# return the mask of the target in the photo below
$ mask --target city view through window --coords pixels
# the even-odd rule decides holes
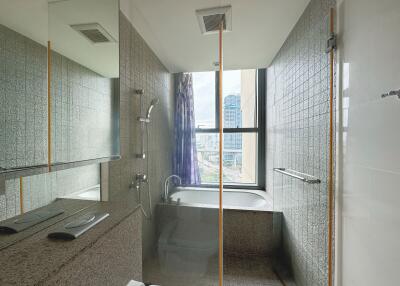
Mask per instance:
[[[256,70],[238,70],[236,71],[225,71],[223,77],[223,122],[224,128],[223,151],[224,183],[231,184],[256,184],[257,162],[257,107],[256,84]],[[219,145],[218,124],[216,116],[216,107],[217,95],[216,76],[215,72],[201,72],[197,73],[193,73],[193,80],[196,134],[196,144],[202,184],[214,184],[218,183],[219,177],[219,153],[218,149]]]

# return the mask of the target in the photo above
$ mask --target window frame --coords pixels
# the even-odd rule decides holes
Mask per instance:
[[[233,184],[234,183],[224,184],[224,188],[235,189],[265,190],[266,180],[265,181],[266,175],[266,149],[265,151],[266,143],[265,131],[266,125],[266,69],[256,69],[256,79],[255,83],[257,106],[257,120],[258,122],[257,127],[245,128],[223,128],[223,133],[257,133],[257,164],[255,167],[257,168],[256,183],[254,184],[239,184],[241,183]],[[195,128],[196,133],[219,133],[220,120],[219,113],[219,100],[220,96],[219,89],[219,71],[215,71],[215,128]],[[198,185],[190,185],[195,186],[209,188],[215,188],[217,184],[204,184],[202,183]]]

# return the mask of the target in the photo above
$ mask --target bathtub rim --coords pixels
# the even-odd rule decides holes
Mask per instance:
[[[266,202],[267,206],[264,208],[240,207],[241,206],[224,206],[223,209],[226,210],[249,211],[274,212],[273,207],[272,195],[266,191],[262,190],[246,189],[247,188],[240,189],[234,188],[224,188],[223,191],[226,192],[241,192],[254,194],[262,197]],[[170,194],[169,192],[169,197],[174,194],[181,191],[192,191],[196,190],[205,191],[218,192],[218,188],[203,187],[193,186],[179,186],[172,188]],[[160,204],[167,205],[180,206],[218,209],[218,205],[211,204],[189,203],[181,203],[177,204],[172,201],[170,202],[163,202]]]

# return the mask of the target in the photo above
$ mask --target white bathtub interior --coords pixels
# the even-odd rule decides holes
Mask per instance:
[[[99,201],[101,200],[100,189],[100,184],[88,188],[84,189],[83,189],[73,193],[60,197],[63,198],[73,199],[88,200]]]
[[[223,208],[230,209],[240,209],[257,210],[272,211],[272,199],[268,192],[256,190],[234,189],[223,189]],[[169,197],[172,203],[176,204],[189,205],[204,207],[218,208],[219,204],[219,191],[215,188],[193,187],[176,187],[171,193]]]

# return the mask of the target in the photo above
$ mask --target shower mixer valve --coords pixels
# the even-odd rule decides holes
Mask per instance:
[[[131,182],[130,187],[130,188],[134,188],[139,191],[142,183],[148,183],[148,179],[146,174],[145,174],[140,173],[136,174],[133,181]]]
[[[152,206],[150,190],[150,183],[148,178],[146,174],[142,173],[137,173],[134,178],[130,186],[130,189],[134,187],[136,190],[138,198],[138,203],[140,206],[142,212],[146,219],[151,219],[152,217]],[[147,192],[149,204],[149,211],[147,212],[144,208],[142,204],[141,189],[142,182],[148,185]]]
[[[137,189],[140,188],[140,184],[143,183],[148,183],[148,179],[146,174],[142,174],[140,173],[135,175],[135,186]]]

